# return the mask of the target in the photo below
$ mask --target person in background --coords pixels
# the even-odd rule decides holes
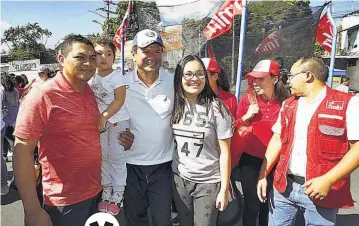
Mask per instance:
[[[97,68],[97,72],[92,79],[90,86],[95,94],[100,113],[98,124],[98,128],[101,133],[102,164],[101,167],[101,183],[103,187],[102,195],[102,199],[98,206],[99,211],[109,213],[116,216],[120,211],[120,206],[122,202],[126,183],[127,172],[126,165],[126,154],[123,146],[118,143],[117,138],[118,133],[129,128],[129,116],[124,105],[126,94],[126,87],[128,83],[127,79],[119,72],[112,69],[115,57],[116,49],[112,41],[104,39],[100,39],[94,42],[96,54]]]
[[[220,100],[227,106],[229,111],[231,114],[231,116],[235,117],[237,110],[237,99],[235,95],[229,92],[230,86],[230,84],[226,75],[223,70],[215,59],[209,58],[201,58],[202,61],[206,67],[206,72],[207,70],[210,86],[211,88]]]
[[[8,194],[9,190],[8,183],[7,185],[8,173],[7,166],[4,158],[2,156],[1,159],[1,196],[4,196]],[[1,111],[1,148],[2,153],[4,153],[4,146],[3,144],[4,138],[3,134],[5,134],[5,123],[3,120],[4,116],[6,113],[6,108],[2,108]],[[0,85],[0,98],[1,102],[3,102],[4,94],[2,85]],[[1,77],[5,76],[2,72]]]
[[[350,81],[349,77],[342,77],[342,84],[337,87],[336,90],[346,93],[349,93],[349,89]]]
[[[6,114],[4,115],[3,120],[5,122],[5,126],[2,132],[2,137],[4,137],[2,145],[3,145],[3,156],[7,161],[7,155],[9,150],[12,149],[9,142],[10,141],[14,142],[14,135],[13,137],[14,127],[15,123],[19,109],[19,93],[16,87],[15,80],[12,76],[5,72],[1,74],[1,83],[0,92],[2,92],[3,99],[2,100],[2,111],[6,110]]]
[[[279,64],[280,68],[280,71],[282,75],[281,78],[281,79],[283,83],[283,84],[287,84],[288,77],[289,71],[289,70],[284,67],[284,61],[282,57],[278,57],[274,60]]]
[[[26,92],[25,86],[26,86],[25,82],[22,76],[18,75],[14,77],[16,78],[15,79],[16,87],[19,93],[19,97],[21,100],[22,95],[23,97],[24,92]]]
[[[49,68],[45,67],[41,67],[38,71],[38,74],[40,78],[42,81],[46,81],[50,76],[51,70]]]
[[[209,83],[211,88],[220,100],[225,104],[229,111],[232,117],[233,121],[235,121],[236,114],[238,101],[235,95],[229,92],[230,90],[230,84],[226,74],[219,64],[215,59],[209,58],[201,58],[202,61],[206,67],[207,75],[208,75]],[[235,173],[237,172],[238,160],[234,165],[232,159],[235,159],[235,150],[232,148],[235,147],[231,144],[231,168],[233,169],[231,173],[231,184],[230,188],[233,188],[234,195],[231,190],[231,194],[234,197],[241,197],[240,192],[236,185],[236,181],[238,181],[238,174]]]
[[[61,46],[61,52],[58,56],[58,60],[63,67],[63,71],[55,77],[32,88],[22,102],[15,130],[14,173],[17,187],[22,201],[25,214],[25,226],[48,226],[52,225],[61,226],[74,226],[85,225],[86,220],[97,210],[99,194],[102,189],[101,182],[101,157],[100,134],[97,128],[99,113],[94,94],[87,83],[96,72],[96,56],[93,44],[87,39],[79,35],[68,35]],[[33,152],[39,142],[39,161],[42,167],[42,179],[44,203],[41,208],[37,195],[35,176]]]
[[[179,62],[176,68],[174,80],[175,99],[171,122],[175,139],[176,150],[173,159],[172,167],[173,173],[173,181],[172,185],[174,201],[178,211],[180,225],[192,226],[197,225],[205,226],[216,225],[219,211],[223,211],[227,207],[229,198],[230,164],[230,140],[232,136],[232,117],[222,101],[216,98],[216,95],[210,86],[206,68],[201,59],[193,55],[188,55]]]
[[[253,71],[247,74],[246,77],[253,82],[253,91],[247,93],[241,97],[237,110],[236,119],[236,127],[239,133],[242,126],[247,126],[253,129],[244,136],[232,137],[235,139],[241,139],[242,145],[238,151],[243,152],[239,162],[241,183],[243,192],[244,200],[243,225],[248,226],[256,225],[257,218],[259,218],[259,226],[267,226],[268,222],[268,214],[269,208],[268,203],[261,203],[258,198],[256,192],[257,180],[267,146],[272,135],[271,128],[277,119],[282,102],[289,97],[288,91],[280,78],[281,74],[279,65],[276,61],[270,60],[262,60],[254,67]],[[271,180],[269,178],[268,191],[272,189]],[[237,142],[234,140],[231,142]]]
[[[23,78],[24,84],[25,86],[22,88],[26,88],[26,87],[29,83],[27,76],[24,74],[19,75]]]
[[[258,179],[257,194],[262,203],[268,199],[268,176],[276,164],[273,184],[274,188],[269,198],[270,207],[269,226],[292,226],[298,213],[303,211],[306,225],[321,225],[332,226],[336,225],[337,212],[339,208],[354,206],[350,190],[350,175],[359,165],[359,98],[330,88],[325,84],[329,76],[328,68],[321,59],[313,57],[301,58],[292,66],[288,81],[292,96],[283,103],[279,116],[272,129],[274,133],[267,148]]]

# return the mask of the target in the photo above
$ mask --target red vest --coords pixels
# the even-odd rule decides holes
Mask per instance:
[[[307,152],[306,181],[323,175],[332,169],[343,157],[349,151],[349,145],[347,137],[346,120],[346,113],[348,102],[352,96],[348,94],[331,89],[328,86],[326,96],[317,109],[312,118],[308,127],[307,140]],[[279,192],[284,193],[287,186],[287,179],[288,167],[290,159],[292,146],[294,139],[294,129],[296,122],[296,115],[298,104],[298,98],[292,97],[284,102],[283,111],[280,116],[281,118],[281,136],[282,148],[280,154],[280,159],[277,165],[274,178],[274,186]],[[353,201],[350,190],[350,175],[339,181],[332,186],[326,198],[322,201],[316,200],[312,200],[316,205],[328,208],[334,208],[353,207]]]

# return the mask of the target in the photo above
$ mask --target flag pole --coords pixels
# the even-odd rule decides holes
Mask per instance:
[[[125,30],[125,26],[124,24],[126,23],[123,23],[122,28],[122,33],[121,48],[121,71],[123,76],[125,73],[124,65],[125,65],[124,53],[125,47],[125,40],[124,33],[125,35],[124,28]]]
[[[208,58],[208,40],[206,40],[205,45],[205,58]]]
[[[332,25],[333,29],[333,37],[330,62],[329,75],[329,79],[328,83],[329,87],[332,87],[334,70],[335,64],[336,47],[337,43],[337,34],[338,36],[337,26],[333,18],[332,13],[332,6],[333,2],[331,0],[330,3],[330,10],[328,10],[328,18]]]
[[[243,65],[244,59],[243,61],[244,53],[244,47],[246,30],[246,26],[247,8],[247,0],[243,0],[242,3],[243,6],[241,19],[240,38],[239,49],[238,64],[237,73],[236,90],[236,94],[237,100],[239,100],[240,94],[240,90],[242,77],[243,71]]]

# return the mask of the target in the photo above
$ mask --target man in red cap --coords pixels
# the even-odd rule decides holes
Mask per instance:
[[[275,164],[276,168],[273,183],[274,187],[270,202],[269,225],[274,226],[278,225],[283,226],[292,224],[299,210],[304,213],[306,225],[321,225],[334,226],[336,222],[336,215],[339,208],[354,206],[350,191],[350,175],[359,165],[359,132],[358,128],[359,98],[330,88],[326,84],[328,77],[328,68],[321,59],[313,57],[300,58],[292,67],[288,79],[291,91],[293,96],[284,102],[281,109],[280,115],[272,129],[274,133],[266,151],[265,158],[261,168],[257,189],[259,199],[263,202],[267,199],[267,178]]]

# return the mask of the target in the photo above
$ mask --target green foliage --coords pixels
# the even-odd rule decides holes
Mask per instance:
[[[270,25],[271,21],[274,24],[278,24],[282,21],[287,24],[289,24],[297,22],[303,18],[309,16],[312,12],[309,6],[309,1],[300,1],[293,0],[289,1],[268,1],[250,2],[248,6],[247,32],[248,35],[261,33],[263,31],[268,32],[272,31],[276,29],[276,27]],[[236,19],[239,20],[239,18]]]
[[[328,53],[321,45],[321,44],[316,41],[315,43],[314,50],[314,55],[318,57],[325,55],[328,55]]]
[[[46,45],[47,40],[52,34],[49,30],[41,28],[38,23],[29,24],[29,23],[23,26],[11,27],[5,31],[2,40],[1,38],[1,43],[7,44],[10,50],[9,52],[9,56],[11,60],[25,60],[37,58],[40,59],[40,63],[56,63],[56,55],[53,49],[46,49],[45,45]]]

